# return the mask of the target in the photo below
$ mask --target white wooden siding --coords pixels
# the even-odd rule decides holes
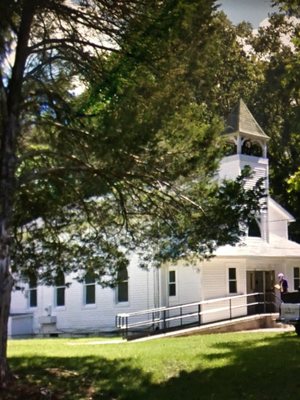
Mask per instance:
[[[169,265],[165,267],[168,271],[172,270],[176,270],[176,296],[168,296],[168,273],[165,273],[165,291],[167,295],[168,300],[165,306],[170,306],[195,302],[201,301],[201,271],[199,265],[187,265],[187,262],[181,261],[173,265]]]
[[[256,181],[261,178],[265,178],[265,185],[268,189],[268,159],[250,156],[242,154],[237,154],[231,156],[225,157],[221,162],[219,168],[219,179],[234,179],[240,174],[242,170],[246,165],[250,166],[254,174],[253,178],[249,179],[246,184],[246,187],[253,187]]]
[[[268,211],[269,209],[268,215],[268,219],[269,229],[270,233],[286,239],[288,239],[288,222],[285,216],[283,216],[281,212],[274,205],[270,204],[269,203]]]
[[[229,293],[229,285],[228,272],[229,268],[236,268],[237,290],[237,294],[246,294],[246,263],[244,259],[234,260],[215,258],[202,264],[203,278],[203,284],[202,288],[203,294],[203,300],[207,300],[228,297],[234,296],[234,294]],[[209,313],[210,310],[218,308],[228,308],[229,302],[226,300],[217,303],[202,305],[202,312],[208,312],[203,315],[202,322],[207,323],[212,321],[225,319],[230,317],[230,313],[226,310],[215,313]],[[233,310],[231,317],[234,317],[247,314],[246,306]],[[245,305],[246,303],[245,299],[239,299],[234,302],[234,305]]]
[[[95,304],[84,305],[84,285],[68,276],[65,282],[71,282],[71,286],[65,289],[65,307],[55,307],[55,287],[38,286],[37,308],[28,308],[28,301],[24,294],[26,293],[17,292],[13,293],[11,313],[18,311],[24,313],[29,311],[33,313],[33,331],[38,334],[42,330],[39,321],[39,317],[47,315],[46,308],[51,307],[51,315],[56,316],[56,328],[59,333],[70,332],[75,333],[111,330],[115,329],[115,317],[117,313],[124,312],[130,312],[152,308],[160,305],[155,303],[155,292],[158,298],[159,290],[154,290],[154,284],[158,284],[157,273],[154,273],[153,269],[145,270],[138,267],[136,257],[132,257],[131,263],[128,268],[129,282],[129,301],[125,303],[117,303],[116,298],[116,290],[109,288],[103,288],[96,284],[96,297]]]

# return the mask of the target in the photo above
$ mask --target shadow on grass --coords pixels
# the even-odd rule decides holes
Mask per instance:
[[[46,388],[39,398],[72,400],[87,399],[112,400],[183,400],[210,400],[214,399],[223,400],[278,400],[284,398],[290,400],[298,400],[300,396],[300,339],[293,334],[282,334],[284,335],[259,337],[255,340],[244,341],[240,340],[236,342],[226,341],[226,336],[220,336],[220,342],[213,343],[208,354],[202,353],[200,348],[195,348],[194,354],[198,367],[190,372],[183,370],[176,377],[162,379],[162,384],[153,383],[151,373],[139,368],[133,368],[131,358],[110,360],[100,357],[60,358],[11,358],[11,365],[22,381],[30,382],[42,388]],[[225,363],[215,363],[223,359]]]
[[[287,334],[282,336],[265,338],[256,342],[250,341],[232,342],[215,344],[213,348],[214,352],[204,358],[212,362],[226,358],[227,364],[221,367],[201,370],[200,368],[191,372],[182,371],[178,377],[172,378],[159,387],[155,387],[149,397],[145,395],[145,399],[157,399],[172,400],[176,399],[197,400],[210,400],[214,399],[223,400],[279,400],[283,398],[291,400],[299,400],[300,396],[300,339],[294,335]]]

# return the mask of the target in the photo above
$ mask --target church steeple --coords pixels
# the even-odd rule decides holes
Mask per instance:
[[[227,127],[223,134],[226,140],[226,142],[230,144],[229,153],[221,160],[219,170],[219,178],[221,182],[224,179],[234,179],[240,174],[244,167],[249,166],[253,173],[245,182],[246,188],[252,188],[259,178],[263,178],[265,190],[267,196],[269,187],[268,178],[269,173],[267,153],[267,145],[269,138],[257,122],[242,99],[241,98],[236,106],[229,115],[227,121]],[[263,239],[269,241],[268,209],[264,208],[256,219],[260,234]],[[249,226],[249,234],[253,237],[253,230]]]
[[[241,98],[236,106],[229,115],[227,121],[227,127],[224,134],[232,141],[236,144],[236,154],[247,154],[256,155],[267,159],[267,143],[269,138],[257,122],[242,99]],[[253,154],[249,153],[252,147]],[[259,149],[261,150],[261,154],[259,156]]]

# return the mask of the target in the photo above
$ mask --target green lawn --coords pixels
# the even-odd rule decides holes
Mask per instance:
[[[51,339],[17,340],[9,342],[10,365],[19,378],[18,385],[24,383],[33,393],[19,398],[36,399],[40,398],[72,400],[84,399],[119,400],[172,400],[204,400],[208,399],[229,400],[241,399],[270,400],[282,399],[295,400],[300,399],[300,339],[293,333],[253,333],[245,333],[202,335],[183,338],[167,338],[137,343],[131,342],[127,343],[97,344],[101,339],[92,338],[83,340],[73,339]],[[11,395],[6,394],[7,398],[15,398]]]

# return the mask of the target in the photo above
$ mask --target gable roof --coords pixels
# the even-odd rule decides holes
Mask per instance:
[[[231,112],[228,117],[227,122],[227,128],[225,134],[239,133],[244,134],[249,137],[254,137],[259,139],[269,140],[269,135],[268,137],[255,119],[242,99],[240,99],[238,103]]]

